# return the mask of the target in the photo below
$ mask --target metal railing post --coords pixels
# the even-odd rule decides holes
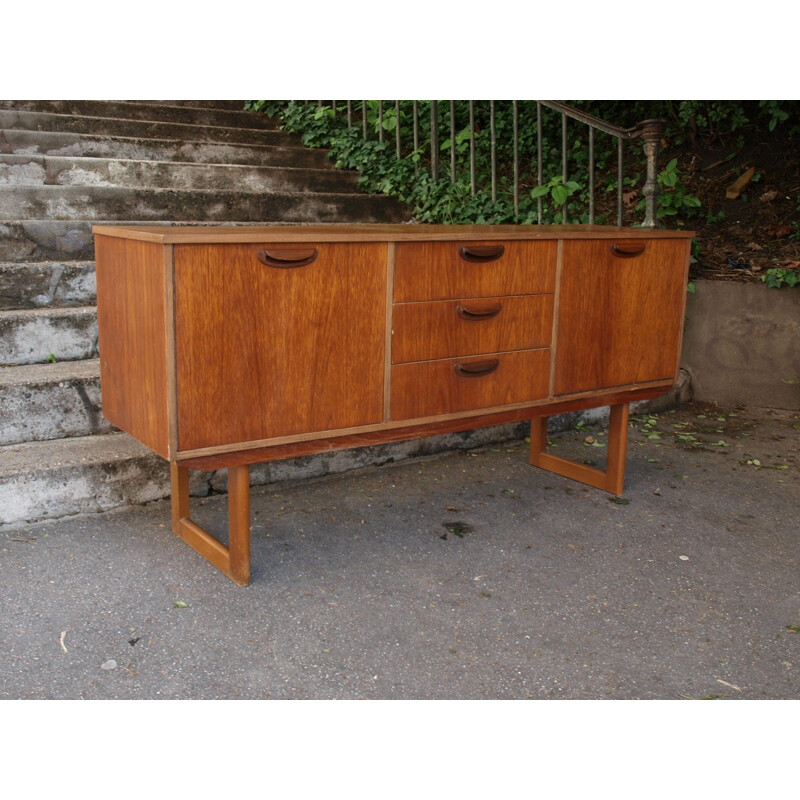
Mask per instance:
[[[641,192],[645,199],[645,219],[642,227],[656,228],[657,224],[657,203],[659,190],[657,179],[657,165],[660,143],[664,130],[664,124],[662,120],[647,120],[639,124],[643,141],[643,147],[647,164],[646,180]]]

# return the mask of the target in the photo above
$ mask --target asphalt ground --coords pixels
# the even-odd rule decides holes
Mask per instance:
[[[601,791],[619,798],[792,796],[795,782],[794,703],[800,693],[800,491],[800,413],[689,405],[674,411],[632,418],[625,495],[620,499],[529,466],[524,440],[253,489],[252,585],[238,588],[171,533],[169,502],[0,531],[0,696],[4,723],[0,742],[10,786],[26,797],[52,797],[77,786],[89,796],[139,797],[143,793],[214,798],[232,789],[300,798],[334,793],[357,797],[590,797]],[[601,422],[552,435],[553,452],[602,466],[606,434]],[[194,499],[193,516],[224,537],[226,498]],[[82,700],[216,700],[211,703],[78,703]],[[606,699],[660,702],[591,703]]]
[[[704,699],[796,699],[800,693],[800,592],[798,557],[800,525],[800,414],[788,412],[687,406],[631,423],[625,496],[621,499],[529,466],[524,440],[305,481],[254,488],[252,495],[252,585],[235,586],[169,531],[169,502],[11,529],[1,532],[0,699]],[[554,452],[603,464],[605,433],[601,425],[553,435]],[[198,523],[224,536],[226,500],[223,495],[192,501]]]

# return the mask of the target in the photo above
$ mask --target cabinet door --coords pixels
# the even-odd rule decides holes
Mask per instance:
[[[684,313],[689,244],[687,239],[633,239],[629,240],[573,240],[564,242],[557,329],[557,348],[554,393],[559,395],[652,381],[675,379]]]
[[[383,243],[321,243],[317,244],[223,244],[175,246],[175,312],[179,451],[184,451],[364,425],[383,421],[384,391],[387,245]]]

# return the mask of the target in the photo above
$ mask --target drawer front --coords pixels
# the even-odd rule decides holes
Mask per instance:
[[[413,419],[528,402],[545,398],[548,394],[550,367],[550,348],[506,353],[476,358],[451,359],[403,364],[392,367],[391,420]]]
[[[179,451],[215,447],[285,436],[374,424],[383,420],[386,329],[386,245],[378,243],[319,244],[220,244],[175,246],[175,309]]]
[[[402,363],[545,347],[550,344],[553,318],[553,295],[533,295],[494,298],[400,304],[393,307],[393,323],[392,363]]]
[[[401,302],[548,293],[554,292],[555,285],[557,242],[548,240],[499,242],[485,241],[463,242],[415,242],[397,243],[396,251],[394,287],[394,302]]]

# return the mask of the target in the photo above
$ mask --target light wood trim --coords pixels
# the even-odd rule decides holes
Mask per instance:
[[[677,361],[675,371],[675,381],[677,382],[679,375],[682,357],[682,349],[685,330],[686,315],[689,272],[691,261],[691,242],[686,242],[686,252],[684,270],[684,284],[687,288],[683,295],[683,302],[681,312],[682,323],[680,327],[677,349]]]
[[[230,554],[226,547],[188,517],[179,519],[177,535],[214,566],[222,572],[230,577]]]
[[[173,532],[194,549],[209,562],[239,585],[249,585],[251,576],[250,563],[250,526],[249,467],[245,465],[228,467],[228,517],[229,547],[223,544],[190,518],[189,470],[187,466],[171,462],[172,524]]]
[[[159,243],[291,242],[422,241],[457,241],[474,239],[521,240],[591,238],[691,238],[695,233],[688,231],[671,231],[660,229],[636,229],[594,225],[526,226],[502,225],[426,225],[422,224],[356,225],[327,224],[323,225],[218,226],[94,225],[92,229],[95,235],[134,239]]]
[[[174,458],[178,451],[177,408],[177,377],[175,323],[174,294],[175,285],[174,280],[174,250],[173,245],[165,245],[163,249],[164,265],[165,308],[166,352],[166,367],[168,446],[168,458]]]
[[[178,533],[180,520],[189,516],[189,477],[188,468],[181,466],[174,462],[170,462],[171,480],[172,514],[172,526],[173,532]]]
[[[553,315],[551,342],[551,368],[548,394],[550,398],[554,397],[556,361],[558,353],[558,320],[560,305],[560,293],[563,262],[563,241],[559,239],[556,260],[556,268],[555,289]]]
[[[228,525],[229,537],[229,575],[238,585],[246,585],[250,583],[250,502],[249,469],[248,465],[237,465],[228,467],[228,499],[229,521]]]
[[[535,413],[536,409],[544,406],[554,408],[552,416],[566,411],[598,407],[609,404],[615,398],[627,398],[629,402],[656,397],[668,391],[675,383],[671,380],[645,384],[639,384],[624,388],[612,387],[601,392],[589,391],[561,397],[489,408],[476,409],[452,414],[445,414],[411,420],[399,420],[373,425],[322,431],[304,434],[238,443],[233,446],[226,445],[182,451],[177,454],[177,460],[181,462],[209,457],[250,451],[308,442],[320,442],[320,450],[324,449],[321,444],[324,440],[386,433],[387,437],[392,431],[400,429],[407,430],[461,420],[469,421],[509,412],[528,411]],[[526,418],[524,414],[519,419]]]
[[[629,404],[611,405],[608,432],[606,472],[607,479],[606,490],[620,496],[624,490],[624,479],[626,460],[629,417]]]
[[[547,416],[532,421],[531,430],[530,464],[562,476],[620,496],[624,490],[625,458],[627,446],[627,434],[629,414],[627,403],[611,405],[608,435],[606,470],[602,470],[579,463],[569,459],[546,452],[548,442],[547,435]]]
[[[393,334],[393,300],[394,272],[396,257],[396,246],[394,242],[389,242],[387,249],[387,278],[385,303],[386,301],[386,329],[384,371],[384,404],[383,419],[387,423],[390,419],[391,377]]]
[[[490,413],[476,417],[448,419],[426,424],[413,424],[389,430],[355,433],[322,440],[303,441],[279,445],[273,445],[254,450],[243,450],[235,452],[189,458],[181,463],[196,469],[215,469],[235,464],[250,464],[303,456],[316,453],[382,444],[515,422],[531,419],[533,410],[529,407]],[[627,392],[609,396],[548,404],[547,413],[553,415],[606,405],[614,405],[631,401],[649,399],[664,393],[663,387],[639,392],[631,397]]]

